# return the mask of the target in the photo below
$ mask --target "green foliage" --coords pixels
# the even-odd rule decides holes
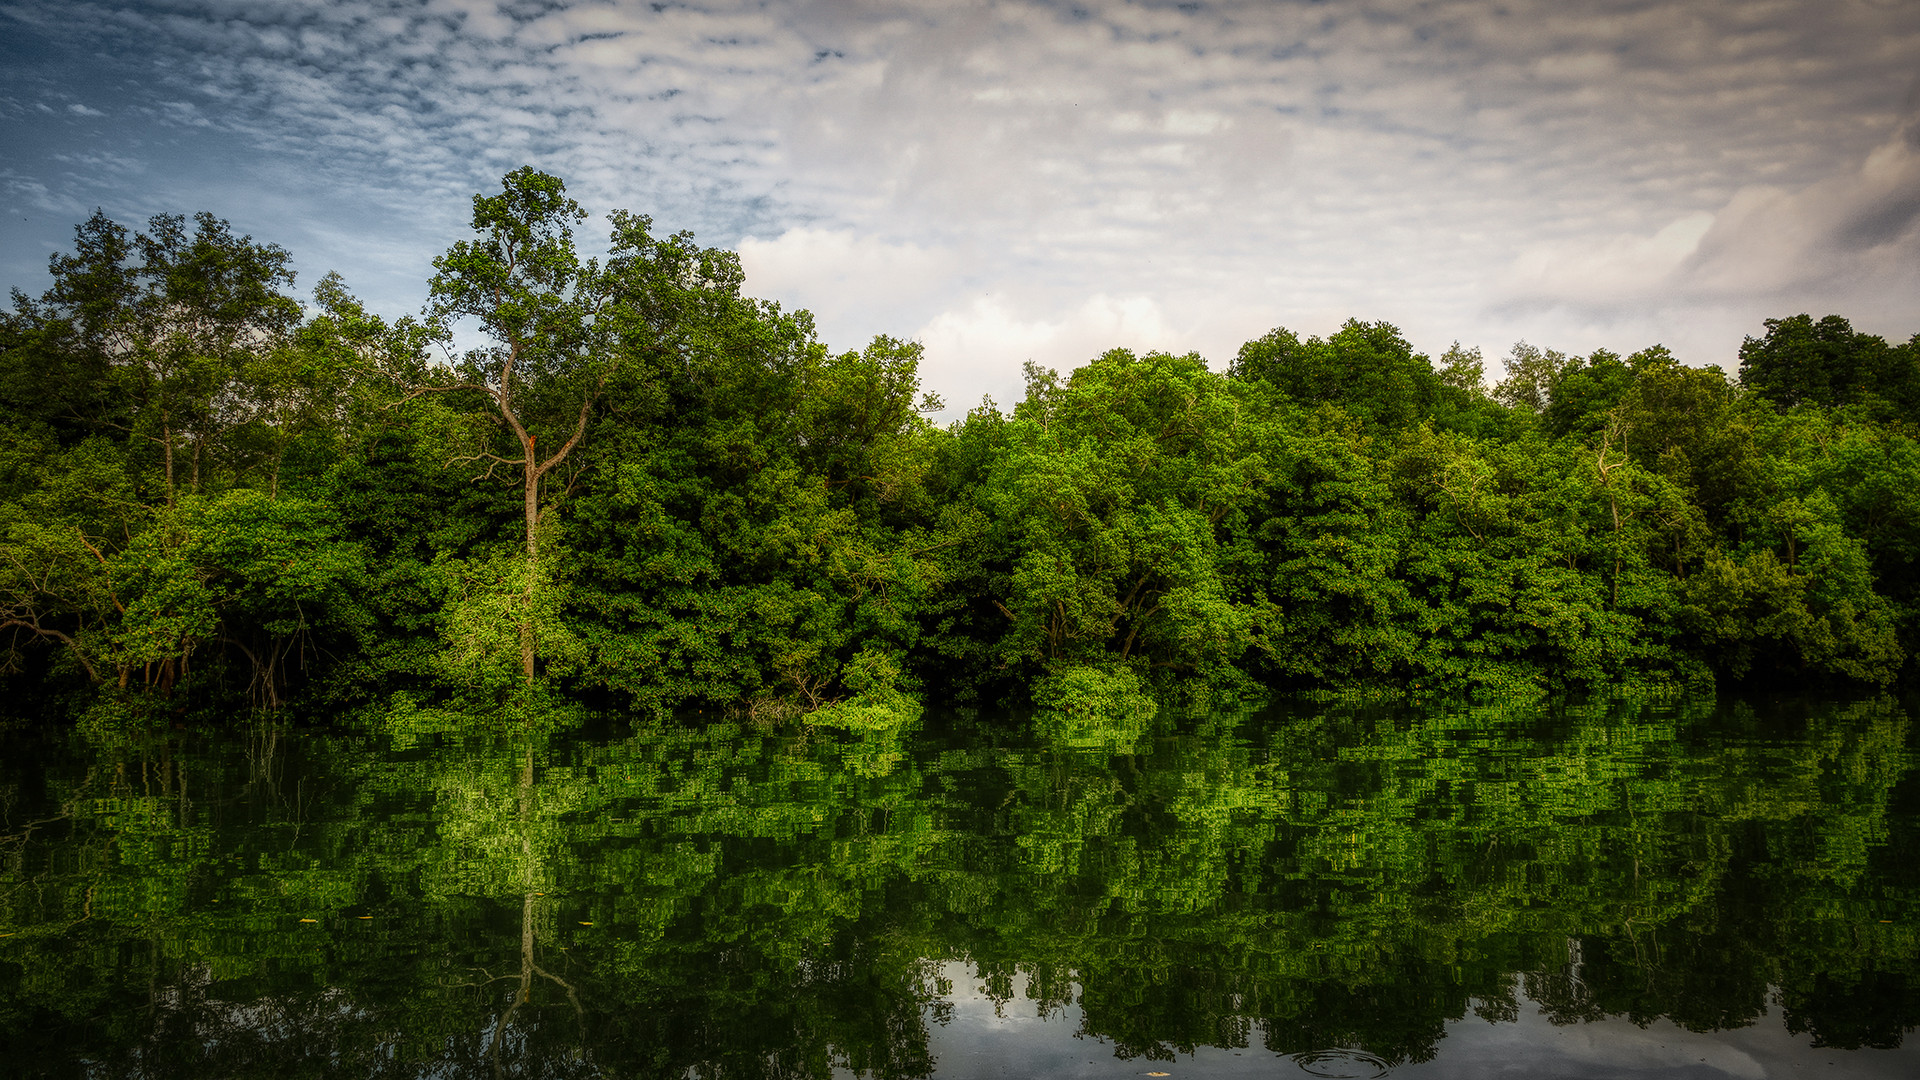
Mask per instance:
[[[1882,418],[1910,420],[1920,409],[1920,346],[1913,341],[1893,347],[1877,336],[1856,332],[1847,319],[1831,314],[1816,322],[1807,314],[1765,320],[1766,334],[1761,338],[1746,337],[1741,349],[1741,384],[1782,408],[1807,405],[1824,406],[1864,405]]]
[[[1550,400],[1542,418],[1545,431],[1554,438],[1576,435],[1590,438],[1603,429],[1607,415],[1618,406],[1634,386],[1634,368],[1631,363],[1606,350],[1598,350],[1582,363],[1570,366],[1552,383]]]
[[[389,321],[367,311],[335,274],[321,278],[305,311],[288,295],[290,256],[211,217],[157,216],[139,233],[95,214],[51,265],[53,287],[0,315],[0,671],[10,685],[81,710],[118,695],[170,710],[292,704],[321,716],[408,700],[511,710],[554,697],[669,716],[691,710],[870,732],[908,725],[922,702],[1038,702],[1072,672],[1137,681],[1166,702],[1266,690],[1517,695],[1785,680],[1882,687],[1911,677],[1920,631],[1919,341],[1891,346],[1836,317],[1776,319],[1743,347],[1739,382],[1655,347],[1579,357],[1519,342],[1490,391],[1481,352],[1456,344],[1432,363],[1388,323],[1350,320],[1324,339],[1277,329],[1242,347],[1223,376],[1197,356],[1111,350],[1064,375],[1029,365],[1024,398],[1005,411],[988,401],[943,431],[923,418],[943,404],[920,386],[921,345],[881,335],[859,350],[829,349],[808,314],[744,295],[740,259],[625,210],[609,214],[604,256],[584,258],[575,239],[588,217],[557,177],[527,167],[473,200],[472,232],[437,259],[426,312]],[[486,344],[461,356],[440,356],[462,326]]]
[[[1884,685],[1893,682],[1905,657],[1897,639],[1888,605],[1872,588],[1868,560],[1861,544],[1840,526],[1838,509],[1822,491],[1806,502],[1792,497],[1775,506],[1769,517],[1768,546],[1757,546],[1737,559],[1713,554],[1686,586],[1688,624],[1731,674],[1742,677],[1757,662],[1808,676],[1840,675],[1857,681]]]
[[[399,703],[383,735],[292,732],[277,726],[90,739],[48,730],[13,733],[0,748],[0,785],[13,823],[0,843],[0,1031],[16,1074],[317,1075],[829,1075],[835,1062],[889,1076],[922,1076],[969,1024],[938,1024],[962,1003],[1053,1016],[1082,1057],[1163,1060],[1207,1046],[1282,1056],[1346,1045],[1398,1065],[1446,1055],[1453,1022],[1509,1024],[1526,1010],[1559,1025],[1612,1017],[1710,1031],[1785,1023],[1835,1050],[1901,1044],[1920,1023],[1911,719],[1891,701],[1756,708],[1701,699],[1559,708],[1316,708],[1156,719],[1143,684],[1124,667],[1062,669],[1042,696],[1119,737],[1006,715],[897,731],[771,733],[752,723],[652,724],[587,738],[534,713],[526,724]]]
[[[1158,712],[1158,704],[1139,675],[1131,668],[1117,664],[1063,664],[1035,681],[1033,689],[1035,730],[1054,746],[1079,749],[1132,749],[1151,729],[1149,725]]]
[[[1579,360],[1552,349],[1544,349],[1522,341],[1515,344],[1504,363],[1505,376],[1494,388],[1492,396],[1503,404],[1537,414],[1544,413],[1549,407],[1558,384],[1564,376],[1579,365]]]
[[[1314,336],[1303,343],[1290,331],[1280,328],[1242,346],[1231,370],[1235,378],[1266,381],[1290,399],[1303,404],[1338,404],[1354,416],[1385,427],[1405,427],[1429,415],[1443,383],[1424,356],[1416,354],[1397,329],[1386,322],[1367,323],[1352,318],[1325,341]],[[1447,385],[1476,385],[1471,360],[1456,358]]]
[[[918,721],[922,711],[919,703],[902,689],[903,676],[899,665],[886,653],[864,649],[846,663],[839,673],[839,682],[851,693],[850,697],[830,702],[806,714],[805,721],[809,726],[840,728],[866,732],[898,732]]]
[[[1007,620],[995,650],[1002,665],[1019,668],[1112,656],[1120,662],[1204,672],[1237,659],[1268,613],[1265,604],[1240,594],[1224,549],[1265,471],[1259,446],[1266,419],[1250,402],[1251,388],[1210,373],[1199,357],[1110,351],[1060,384],[1051,373],[1036,373],[1037,385],[1004,429],[1005,447],[974,495],[984,518],[993,523],[980,570],[991,603]]]
[[[569,597],[565,582],[557,577],[558,558],[549,551],[530,564],[521,551],[497,552],[489,556],[450,560],[435,568],[446,577],[448,598],[442,610],[446,648],[440,660],[453,684],[488,695],[503,694],[522,680],[521,653],[523,636],[530,627],[534,646],[549,672],[561,676],[577,671],[586,656],[585,645],[566,623],[564,613]]]

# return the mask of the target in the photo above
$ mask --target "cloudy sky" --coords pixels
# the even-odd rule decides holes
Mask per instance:
[[[926,343],[925,383],[957,404],[1015,398],[1023,359],[1068,368],[1113,345],[1197,351],[1223,366],[1241,342],[1279,325],[1324,335],[1349,317],[1395,322],[1421,350],[1437,355],[1456,339],[1497,358],[1518,338],[1570,351],[1667,344],[1689,362],[1734,365],[1739,341],[1769,315],[1836,312],[1889,337],[1920,332],[1920,3],[1915,0],[1521,0],[1165,2],[595,2],[494,0],[0,0],[0,283],[41,290],[47,257],[96,206],[125,222],[204,208],[292,251],[306,287],[334,268],[377,310],[396,315],[420,307],[433,256],[464,235],[470,197],[527,162],[561,176],[589,210],[631,209],[743,254],[752,293],[810,309],[836,349],[884,332]]]

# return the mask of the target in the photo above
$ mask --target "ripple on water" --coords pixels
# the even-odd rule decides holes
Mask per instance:
[[[1338,1048],[1296,1053],[1290,1057],[1302,1070],[1313,1076],[1343,1080],[1372,1080],[1386,1075],[1391,1067],[1386,1061],[1363,1051]]]

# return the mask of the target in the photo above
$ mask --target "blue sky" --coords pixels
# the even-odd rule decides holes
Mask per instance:
[[[394,315],[419,308],[433,257],[462,235],[470,197],[527,162],[562,176],[589,210],[631,209],[743,253],[751,292],[813,310],[830,345],[853,348],[882,331],[926,342],[925,383],[956,404],[1015,398],[1023,359],[1068,368],[1113,345],[1198,351],[1223,365],[1240,343],[1278,325],[1325,334],[1349,316],[1392,321],[1433,355],[1457,339],[1497,360],[1517,338],[1570,351],[1666,344],[1690,362],[1733,364],[1740,339],[1769,315],[1840,312],[1863,328],[1904,338],[1920,325],[1920,4],[1904,0],[1686,2],[1437,0],[1424,3],[614,3],[448,0],[173,0],[157,3],[0,0],[0,272],[30,293],[44,287],[46,259],[95,206],[124,221],[205,209],[293,252],[304,288],[333,268],[374,308]]]

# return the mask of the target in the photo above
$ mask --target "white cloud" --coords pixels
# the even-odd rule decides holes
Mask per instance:
[[[913,335],[926,347],[921,379],[946,397],[950,415],[960,415],[986,394],[1006,408],[1017,401],[1022,391],[1022,365],[1029,361],[1065,372],[1117,346],[1139,351],[1180,350],[1181,336],[1154,299],[1145,296],[1115,297],[1102,294],[1089,297],[1076,307],[1051,318],[1021,313],[1019,304],[989,296],[933,317]]]
[[[527,161],[560,174],[589,208],[627,207],[741,250],[754,291],[815,311],[831,344],[848,348],[881,331],[927,340],[929,384],[958,404],[985,387],[1017,387],[1021,359],[1070,366],[1115,345],[1202,349],[1216,362],[1276,323],[1325,334],[1347,315],[1395,321],[1429,352],[1457,337],[1499,356],[1515,336],[1576,349],[1732,335],[1807,301],[1911,316],[1912,220],[1913,147],[1893,138],[1920,33],[1915,6],[1817,2],[1471,0],[1175,3],[1087,0],[1073,7],[1009,0],[969,3],[557,3],[513,15],[483,0],[172,1],[162,9],[92,0],[14,0],[2,14],[34,32],[150,59],[119,81],[163,79],[122,101],[96,100],[116,121],[143,114],[183,138],[239,140],[253,154],[234,175],[282,185],[259,199],[262,220],[299,212],[296,195],[369,208],[363,218],[302,227],[321,250],[294,252],[308,265],[341,267],[353,281],[420,277],[429,257],[459,236],[469,196]],[[14,172],[51,194],[96,182],[10,160]],[[139,183],[166,194],[169,165],[157,143]],[[407,296],[374,292],[367,299],[395,311]]]
[[[1507,288],[1518,300],[1547,299],[1568,303],[1611,305],[1625,299],[1638,304],[1653,296],[1695,252],[1718,218],[1712,213],[1698,211],[1675,220],[1649,236],[1620,236],[1529,248],[1516,259]]]
[[[1760,186],[1740,190],[1716,216],[1713,227],[1701,238],[1698,254],[1679,270],[1680,284],[1692,291],[1715,296],[1779,296],[1851,286],[1896,275],[1911,280],[1920,270],[1920,131],[1917,119],[1873,151],[1857,166],[1794,191]]]
[[[33,178],[21,176],[12,170],[0,170],[0,187],[8,193],[10,200],[20,202],[49,213],[76,216],[85,214],[85,208],[77,201],[54,192],[45,184]]]
[[[962,252],[910,242],[895,242],[846,230],[799,227],[766,241],[749,235],[736,246],[747,274],[747,288],[758,296],[779,297],[790,306],[806,307],[822,318],[823,326],[840,327],[866,313],[887,312],[892,321],[862,331],[849,325],[847,329],[861,338],[900,328],[898,322],[943,301],[968,260]]]
[[[1920,119],[1915,119],[1860,158],[1802,187],[1755,185],[1740,188],[1712,212],[1696,211],[1647,236],[1589,237],[1531,248],[1517,258],[1501,284],[1507,310],[1559,308],[1603,322],[1646,321],[1651,314],[1676,322],[1743,323],[1751,333],[1764,317],[1803,311],[1841,311],[1865,327],[1904,337],[1920,325],[1920,205]]]

